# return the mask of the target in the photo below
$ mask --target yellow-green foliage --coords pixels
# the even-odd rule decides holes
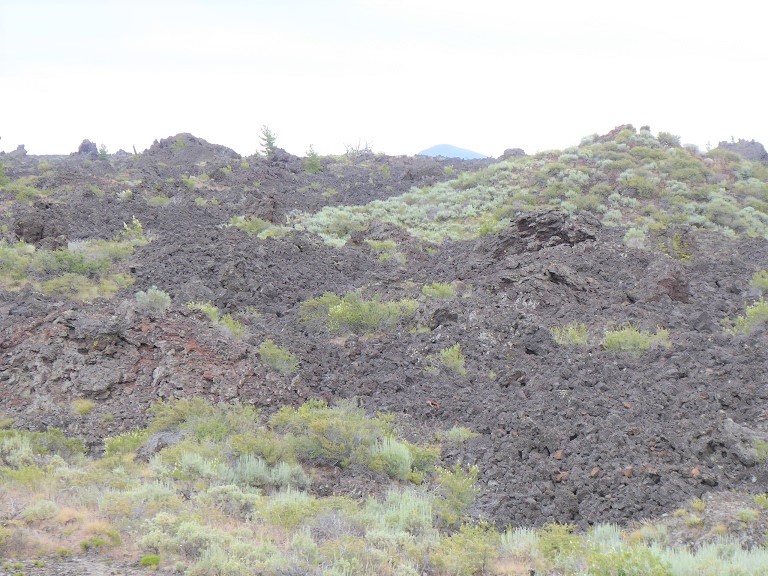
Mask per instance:
[[[282,374],[290,374],[294,372],[298,369],[298,360],[296,356],[289,351],[276,345],[271,339],[266,339],[259,348],[259,354],[262,361],[275,370]]]
[[[275,225],[270,222],[254,216],[249,218],[242,216],[236,215],[231,217],[228,223],[228,227],[235,227],[245,232],[250,235],[254,235],[261,239],[276,238],[284,236],[291,232],[291,228]]]
[[[243,216],[236,215],[231,217],[227,225],[231,227],[236,227],[251,235],[257,235],[272,226],[272,223],[257,217],[253,217],[247,218]]]
[[[764,494],[754,495],[754,501],[756,505],[763,509],[768,510],[768,494]]]
[[[238,321],[229,313],[222,315],[218,308],[210,302],[201,303],[199,302],[190,302],[186,305],[189,309],[199,311],[205,314],[209,319],[213,325],[221,329],[221,331],[227,335],[235,338],[239,338],[243,336],[246,330],[244,325]]]
[[[462,376],[467,376],[467,371],[465,367],[465,357],[462,353],[460,343],[453,344],[454,345],[441,350],[439,354],[440,361],[445,367]]]
[[[401,319],[413,316],[419,304],[414,300],[403,300],[387,302],[382,302],[380,297],[376,296],[371,300],[365,300],[358,291],[339,296],[331,292],[326,292],[320,297],[301,303],[301,319],[304,323],[317,326],[324,326],[330,333],[345,333],[349,332],[366,333],[393,328]]]
[[[441,539],[439,544],[432,553],[431,560],[442,573],[458,576],[471,576],[489,573],[498,555],[499,541],[499,534],[490,525],[481,523],[476,525],[464,524],[455,534]]]
[[[556,343],[562,346],[571,346],[586,345],[588,342],[588,332],[586,324],[577,322],[573,322],[561,327],[553,327],[550,331]]]
[[[422,291],[425,297],[438,299],[455,297],[456,292],[456,288],[453,284],[449,283],[434,282],[423,286]]]
[[[372,251],[378,254],[378,260],[381,262],[395,261],[403,264],[406,260],[405,255],[396,250],[397,246],[396,242],[392,240],[378,240],[366,239],[365,241]]]
[[[671,347],[668,330],[657,328],[655,334],[646,331],[640,330],[631,325],[621,329],[612,331],[606,331],[602,343],[605,349],[614,352],[621,352],[630,354],[634,356],[640,356],[652,347]]]
[[[37,176],[30,175],[19,178],[13,181],[8,181],[7,177],[0,179],[5,181],[5,183],[0,183],[0,191],[10,193],[19,201],[28,201],[48,194],[51,192],[36,187],[35,185],[40,178]]]
[[[0,239],[0,285],[14,289],[28,282],[45,293],[87,300],[114,295],[119,289],[129,286],[133,281],[127,274],[111,272],[114,265],[128,258],[136,247],[147,243],[141,223],[134,218],[130,224],[124,224],[124,230],[112,240],[86,240],[70,243],[68,247],[54,250],[36,250],[34,246],[21,242],[10,244]]]
[[[730,332],[734,334],[747,334],[751,333],[764,324],[768,319],[768,301],[762,299],[747,307],[744,314],[731,321],[728,320],[724,321]]]
[[[465,427],[455,425],[449,430],[438,434],[438,437],[441,441],[453,444],[462,444],[473,438],[474,438],[480,435]]]
[[[159,195],[151,196],[147,198],[147,204],[153,207],[162,207],[166,205],[170,202],[170,198],[166,195],[163,194]]]
[[[768,442],[758,439],[754,439],[754,446],[756,455],[755,456],[758,463],[765,463],[768,459]]]
[[[92,411],[95,406],[95,402],[91,400],[87,399],[75,399],[71,404],[71,409],[74,414],[81,415],[87,415]]]
[[[447,526],[454,526],[460,523],[466,513],[474,503],[479,493],[476,483],[479,472],[477,466],[464,467],[457,463],[452,469],[437,467],[435,480],[440,498],[434,505],[437,517],[441,523]]]
[[[768,270],[760,270],[755,272],[751,279],[750,286],[751,287],[758,290],[762,292],[768,292]]]

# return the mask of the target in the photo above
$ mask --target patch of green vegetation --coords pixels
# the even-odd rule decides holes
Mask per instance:
[[[148,205],[154,207],[161,207],[165,206],[170,202],[170,198],[167,195],[161,194],[159,195],[151,196],[146,199]]]
[[[438,439],[442,442],[450,444],[463,444],[471,439],[479,436],[479,434],[465,427],[455,425],[447,431],[441,432],[438,435]]]
[[[161,556],[157,554],[146,554],[140,558],[139,565],[142,567],[147,567],[155,569],[159,567],[161,560]]]
[[[760,511],[756,509],[742,509],[737,511],[736,515],[736,519],[741,522],[749,524],[754,522],[759,519],[760,515]]]
[[[300,316],[303,323],[313,326],[325,328],[331,333],[369,333],[393,328],[403,319],[413,316],[418,306],[417,301],[405,299],[397,301],[383,302],[378,295],[371,300],[365,300],[359,292],[352,292],[342,296],[327,291],[320,297],[302,303]]]
[[[757,462],[762,464],[763,463],[768,462],[768,442],[759,439],[755,439],[754,443],[755,453],[755,457]]]
[[[423,286],[422,289],[422,294],[427,297],[436,299],[453,298],[456,294],[456,286],[451,283],[434,282]]]
[[[753,499],[756,505],[763,509],[768,510],[768,494],[762,494],[754,495]]]
[[[210,302],[190,302],[186,305],[189,309],[199,311],[205,314],[213,325],[221,329],[224,334],[234,338],[240,338],[245,334],[246,330],[245,326],[233,317],[230,313],[222,314],[218,308]]]
[[[268,125],[263,125],[261,128],[261,133],[259,138],[262,148],[262,152],[267,158],[271,158],[274,154],[277,148],[276,143],[277,136]]]
[[[291,228],[274,225],[270,222],[254,216],[249,218],[242,216],[236,215],[231,217],[227,225],[230,227],[235,227],[245,232],[250,235],[254,235],[261,239],[281,237],[291,232]]]
[[[329,244],[340,245],[346,242],[352,233],[366,229],[373,220],[400,226],[418,238],[436,242],[446,239],[471,239],[503,228],[510,218],[522,211],[538,208],[559,208],[570,213],[591,212],[599,217],[606,226],[626,226],[636,230],[627,240],[641,242],[643,249],[655,245],[654,236],[672,224],[729,234],[768,238],[768,171],[761,165],[730,154],[710,153],[705,158],[697,150],[679,147],[676,136],[666,133],[655,136],[648,131],[628,128],[609,141],[594,139],[563,151],[544,152],[532,157],[511,158],[473,172],[463,172],[450,181],[413,189],[406,193],[360,206],[328,206],[313,214],[300,214],[296,223],[318,234]],[[686,247],[666,247],[682,259],[691,255]],[[647,236],[647,244],[637,233],[641,230]]]
[[[768,321],[768,301],[761,299],[747,307],[744,314],[732,320],[726,319],[723,322],[729,332],[733,334],[748,334],[752,333]]]
[[[111,240],[89,240],[70,242],[68,247],[54,250],[36,250],[34,246],[21,242],[10,244],[0,239],[0,284],[9,289],[16,289],[27,283],[46,293],[86,300],[113,296],[119,289],[131,285],[132,279],[125,274],[112,272],[114,265],[127,259],[134,251],[136,247],[147,243],[140,221],[134,219],[130,225],[124,224],[124,231]]]
[[[750,287],[754,289],[758,290],[762,293],[768,292],[768,270],[759,270],[753,274],[750,283]]]
[[[467,376],[467,371],[465,367],[465,357],[462,352],[460,343],[456,343],[439,351],[438,356],[441,364],[450,370],[461,376]]]
[[[155,286],[153,286],[146,291],[140,291],[135,293],[135,299],[139,310],[147,314],[153,318],[160,318],[167,312],[171,305],[171,298],[169,294],[159,289]]]
[[[71,410],[74,414],[83,416],[88,414],[92,411],[95,406],[95,402],[91,400],[87,399],[77,399],[71,402]]]
[[[5,184],[0,184],[0,191],[9,193],[14,196],[17,201],[30,201],[40,197],[50,194],[53,190],[44,190],[36,187],[35,184],[39,181],[39,176],[30,175],[18,178],[12,181],[8,181],[7,176]]]
[[[262,362],[278,372],[285,375],[293,373],[298,369],[299,365],[297,357],[289,351],[275,344],[271,339],[266,339],[259,348],[259,354]]]
[[[322,171],[323,167],[320,161],[319,155],[317,154],[312,145],[311,144],[307,152],[307,157],[305,163],[305,170],[310,174],[316,174]]]
[[[641,330],[631,325],[618,330],[606,330],[602,343],[604,349],[614,352],[628,353],[633,356],[638,357],[648,350],[653,347],[663,347],[667,348],[671,347],[671,342],[669,338],[669,331],[658,327],[654,334],[647,331]]]
[[[561,327],[554,327],[549,330],[556,343],[562,346],[579,346],[588,344],[588,330],[586,324],[578,322],[573,322]]]

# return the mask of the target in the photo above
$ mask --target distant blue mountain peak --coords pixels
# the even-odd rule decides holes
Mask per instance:
[[[440,144],[429,148],[417,153],[417,155],[433,157],[458,158],[467,160],[474,159],[484,159],[488,156],[473,151],[461,148],[448,144]]]

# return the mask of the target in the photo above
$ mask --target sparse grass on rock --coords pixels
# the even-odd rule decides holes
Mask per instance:
[[[640,329],[630,325],[618,330],[606,330],[602,344],[605,349],[614,352],[628,353],[633,356],[639,357],[645,352],[653,347],[662,347],[667,348],[671,347],[671,342],[669,338],[669,333],[666,329],[658,328],[654,334]]]

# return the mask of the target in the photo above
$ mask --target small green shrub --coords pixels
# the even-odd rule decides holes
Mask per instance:
[[[755,439],[754,442],[755,453],[755,457],[758,463],[764,463],[768,461],[768,442],[759,439]]]
[[[474,438],[480,435],[466,427],[454,425],[450,430],[442,432],[438,434],[438,439],[443,442],[446,442],[450,444],[462,444],[473,438]]]
[[[149,435],[147,430],[135,430],[112,438],[105,438],[104,443],[105,450],[104,454],[108,457],[112,456],[129,454],[135,451],[145,443]]]
[[[386,437],[374,444],[370,449],[370,459],[367,466],[372,470],[382,472],[393,478],[400,480],[406,480],[410,474],[413,461],[411,453],[407,445],[391,437]]]
[[[550,331],[555,342],[562,346],[571,346],[586,345],[588,342],[588,333],[586,324],[577,322],[573,322],[561,327],[553,327]]]
[[[170,202],[170,198],[166,195],[163,194],[159,195],[151,196],[147,198],[147,205],[154,207],[161,207],[165,206]]]
[[[150,317],[157,318],[162,317],[171,306],[171,299],[170,295],[154,286],[146,291],[140,291],[135,294],[136,301],[140,310],[146,312]]]
[[[154,569],[158,568],[160,563],[161,559],[160,555],[156,554],[148,554],[141,557],[139,564],[140,566],[145,567],[154,568]]]
[[[753,499],[756,505],[758,505],[760,508],[768,510],[768,494],[762,494],[755,495]]]
[[[262,343],[259,349],[259,354],[262,362],[266,364],[278,372],[285,375],[295,372],[299,366],[297,357],[289,351],[276,345],[270,338]]]
[[[434,509],[439,522],[446,526],[457,526],[471,506],[475,503],[479,490],[476,485],[479,470],[476,466],[464,467],[459,464],[450,469],[439,467],[435,468],[435,481],[438,497],[434,503]]]
[[[442,349],[439,353],[439,359],[442,365],[459,375],[464,376],[468,375],[465,366],[465,357],[462,352],[460,344],[457,343],[452,346]]]
[[[541,554],[548,559],[554,559],[558,557],[570,557],[582,552],[582,543],[580,537],[574,533],[575,526],[567,524],[560,524],[554,523],[545,526],[539,530],[539,542],[538,547]]]
[[[71,409],[74,414],[83,416],[89,414],[93,409],[96,405],[94,401],[87,399],[77,399],[71,402]]]
[[[733,334],[751,334],[768,320],[768,301],[761,299],[746,308],[744,315],[740,316],[733,320],[725,320],[724,323],[727,327],[728,331]]]
[[[302,303],[300,316],[303,323],[313,325],[323,325],[332,333],[343,333],[347,332],[366,333],[393,328],[402,318],[409,317],[415,313],[418,303],[414,300],[404,300],[389,302],[382,302],[378,296],[371,300],[364,300],[358,291],[341,296],[326,291],[321,297]]]
[[[736,517],[740,522],[747,523],[751,523],[757,520],[760,516],[759,510],[753,509],[742,509],[737,512]]]
[[[628,576],[667,576],[671,573],[667,563],[655,553],[653,549],[642,546],[628,547],[619,544],[611,548],[594,548],[588,551],[586,560],[589,576],[613,576],[617,575]]]
[[[640,330],[631,325],[619,330],[610,331],[606,331],[604,337],[602,344],[605,349],[614,352],[624,352],[638,357],[648,350],[653,347],[671,347],[668,330],[657,328],[656,333],[652,334],[649,332]]]
[[[762,293],[768,292],[768,270],[759,270],[753,274],[750,283],[750,287],[754,289],[758,290]]]
[[[463,524],[455,534],[441,538],[431,556],[431,560],[441,573],[459,576],[473,576],[477,574],[489,574],[498,553],[499,534],[490,525],[482,523],[474,525]]]
[[[236,215],[231,217],[227,225],[230,227],[235,227],[245,232],[250,235],[259,235],[274,225],[272,223],[254,216],[249,218],[242,216]]]
[[[49,500],[41,500],[25,508],[19,515],[20,518],[26,522],[33,523],[50,519],[56,516],[59,512],[59,507],[53,502]]]
[[[422,292],[426,297],[438,299],[454,297],[456,293],[456,287],[450,283],[435,282],[422,287]]]
[[[236,338],[242,337],[246,331],[245,326],[238,321],[229,313],[222,315],[219,309],[210,302],[201,303],[199,302],[190,302],[186,305],[189,309],[199,311],[205,314],[209,319],[213,325],[218,327],[227,335]]]
[[[627,230],[623,239],[624,244],[629,248],[644,249],[646,246],[647,239],[644,230],[632,227]]]

